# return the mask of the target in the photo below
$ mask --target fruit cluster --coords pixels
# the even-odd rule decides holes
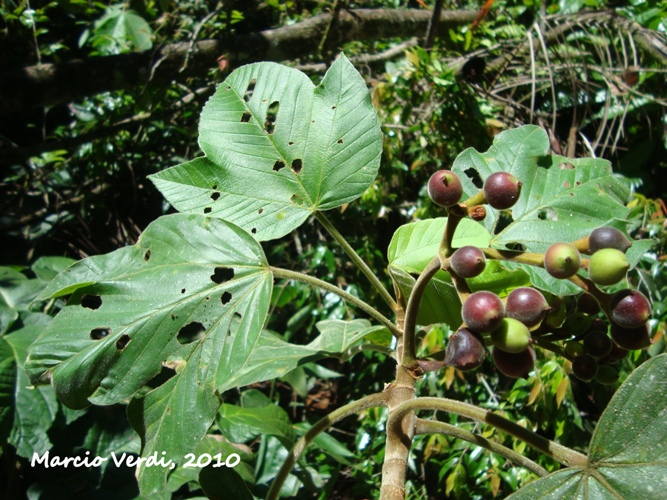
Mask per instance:
[[[584,381],[597,380],[603,383],[613,383],[619,377],[613,363],[623,358],[629,350],[645,348],[650,342],[648,320],[651,315],[651,307],[647,298],[638,291],[625,289],[612,294],[605,293],[597,287],[615,285],[624,279],[630,266],[625,254],[632,244],[620,230],[609,227],[594,229],[589,236],[571,243],[559,242],[549,247],[544,254],[533,254],[522,262],[542,267],[554,278],[571,280],[587,291],[578,298],[546,296],[536,288],[522,287],[513,290],[503,299],[489,291],[470,292],[464,279],[476,277],[484,271],[489,253],[477,247],[465,246],[454,250],[442,263],[444,269],[451,273],[463,302],[461,314],[464,323],[450,338],[446,346],[444,364],[466,371],[479,367],[487,354],[487,345],[493,345],[492,358],[497,368],[508,377],[526,377],[533,368],[536,358],[533,344],[564,354],[572,363],[572,374]],[[508,210],[519,200],[522,183],[508,172],[496,172],[486,178],[480,193],[470,199],[479,205],[486,204],[497,210]],[[462,184],[456,173],[442,169],[431,176],[427,188],[433,203],[451,210],[456,206],[467,208],[467,202],[459,206],[463,192]],[[503,258],[494,253],[490,253],[495,258]],[[524,254],[515,251],[515,257]]]

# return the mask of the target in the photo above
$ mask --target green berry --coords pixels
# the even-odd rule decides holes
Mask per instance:
[[[618,249],[612,248],[605,248],[595,252],[590,259],[588,269],[590,279],[595,283],[599,285],[611,285],[619,282],[624,278],[630,266],[624,253]]]
[[[504,318],[498,328],[491,333],[491,339],[495,347],[504,351],[511,353],[518,353],[526,350],[530,344],[531,338],[530,332],[526,326],[518,320],[511,318]]]

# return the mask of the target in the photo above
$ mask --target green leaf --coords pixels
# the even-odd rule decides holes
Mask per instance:
[[[245,364],[256,343],[267,313],[273,279],[260,246],[252,237],[235,226],[224,221],[192,215],[175,214],[158,219],[147,228],[136,245],[119,249],[109,254],[88,258],[70,267],[49,285],[42,295],[48,297],[72,294],[67,304],[32,346],[26,368],[31,380],[38,382],[51,380],[59,397],[71,407],[85,406],[89,401],[96,404],[111,404],[131,396],[160,371],[163,362],[187,343],[190,350],[185,361],[197,363],[198,374],[192,378],[212,390],[228,387],[227,380]],[[231,327],[233,318],[238,318],[238,326]]]
[[[261,406],[254,405],[247,407],[226,404],[222,405],[216,418],[219,427],[223,435],[235,443],[244,443],[261,435],[269,435],[276,436],[289,449],[295,441],[295,433],[288,415],[283,409],[268,400]]]
[[[362,319],[356,319],[351,321],[333,320],[319,322],[315,325],[322,333],[310,343],[304,346],[288,343],[269,331],[262,331],[257,344],[244,366],[240,367],[238,371],[231,375],[227,381],[226,387],[246,386],[258,382],[283,376],[301,365],[327,357],[331,357],[344,354],[348,349],[365,337],[383,330],[383,326],[372,326],[368,320]]]
[[[44,257],[41,257],[32,264],[31,269],[41,281],[50,281],[69,266],[75,263],[75,260],[70,258],[55,256],[48,256]]]
[[[558,500],[577,499],[605,499],[664,498],[667,490],[667,432],[664,425],[667,415],[667,354],[662,354],[647,361],[635,370],[621,386],[613,397],[599,421],[592,438],[589,450],[589,465],[584,468],[573,467],[555,473],[531,483],[507,498],[514,500],[542,498]]]
[[[94,45],[105,47],[113,49],[115,45],[122,49],[127,50],[128,42],[136,51],[143,51],[152,49],[152,43],[151,39],[152,33],[151,29],[147,22],[135,11],[130,9],[122,9],[117,6],[112,6],[108,8],[103,17],[96,21],[94,31]]]
[[[8,440],[22,457],[31,458],[34,453],[41,455],[50,449],[52,445],[47,433],[55,420],[58,410],[58,404],[53,389],[49,387],[31,388],[29,380],[24,371],[24,364],[29,346],[44,329],[44,325],[30,325],[0,339],[0,399],[2,403],[0,413],[0,426],[9,431]],[[8,422],[10,428],[5,427]]]
[[[208,498],[214,500],[224,500],[228,499],[241,500],[253,500],[254,498],[248,489],[242,478],[234,469],[223,466],[215,468],[211,465],[202,469],[199,475],[199,482]]]
[[[447,218],[436,218],[403,225],[394,233],[388,250],[389,268],[390,275],[405,296],[408,296],[416,280],[414,276],[419,274],[437,254],[446,223]],[[428,285],[423,297],[417,320],[418,324],[425,325],[437,323],[446,323],[455,328],[461,323],[460,311],[461,305],[448,273],[439,271]],[[514,288],[525,285],[528,281],[525,273],[521,271],[510,272],[501,268],[497,263],[488,260],[486,270],[478,277],[468,281],[472,289],[486,289],[502,295]],[[490,235],[482,225],[469,219],[462,219],[458,226],[453,239],[453,246],[457,248],[468,245],[484,248],[489,246]]]
[[[379,122],[364,81],[342,53],[317,88],[304,73],[288,67],[266,62],[243,66],[232,73],[220,86],[204,108],[201,116],[199,143],[206,156],[171,168],[150,176],[155,185],[176,209],[183,212],[202,213],[232,221],[255,235],[259,241],[278,238],[299,227],[313,211],[332,209],[358,198],[375,179],[379,167],[382,141]]]

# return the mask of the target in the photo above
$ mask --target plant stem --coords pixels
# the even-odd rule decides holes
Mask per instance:
[[[380,294],[384,301],[391,307],[392,311],[396,311],[398,307],[395,300],[377,277],[372,270],[361,258],[342,235],[322,212],[316,210],[315,215],[317,219],[329,233],[341,246],[348,255],[352,261],[361,271],[365,275]]]
[[[508,433],[524,441],[531,446],[552,457],[565,466],[586,467],[588,463],[588,457],[576,451],[542,437],[523,427],[487,410],[462,402],[444,398],[423,397],[404,402],[396,411],[396,418],[417,410],[436,410],[452,413],[478,421],[487,423]]]
[[[543,267],[544,255],[545,254],[532,252],[522,252],[507,250],[499,250],[491,248],[483,248],[482,250],[487,257],[492,259],[508,261],[532,265],[538,267]]]
[[[349,403],[334,411],[320,420],[309,429],[293,446],[271,485],[266,498],[268,500],[273,500],[277,499],[281,488],[288,475],[301,455],[316,436],[331,426],[347,417],[373,407],[382,406],[386,406],[388,398],[388,393],[376,393],[365,397],[359,400]]]
[[[415,336],[417,315],[423,294],[428,284],[433,277],[440,269],[440,256],[435,256],[422,272],[416,281],[411,292],[408,302],[405,317],[405,322],[403,338],[403,353],[399,360],[402,366],[411,367],[416,364],[416,359]]]
[[[415,435],[424,434],[445,434],[475,444],[504,457],[515,464],[526,468],[540,477],[547,475],[548,471],[530,459],[501,444],[452,425],[447,423],[421,419],[417,419]]]
[[[391,331],[394,336],[400,335],[398,328],[387,318],[374,308],[362,300],[329,283],[314,277],[302,273],[276,267],[269,266],[270,271],[277,277],[281,278],[297,280],[325,290],[340,296],[343,300],[356,306],[384,325]]]

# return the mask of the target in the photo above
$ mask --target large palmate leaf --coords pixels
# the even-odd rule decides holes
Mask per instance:
[[[531,483],[508,497],[513,500],[535,499],[574,500],[662,499],[667,498],[667,432],[665,425],[667,414],[667,354],[662,354],[646,362],[634,371],[617,391],[602,416],[594,432],[589,451],[589,466],[582,468],[572,467],[555,473]]]
[[[381,134],[378,119],[363,79],[342,54],[331,67],[317,88],[305,74],[289,67],[267,62],[252,64],[237,69],[222,83],[203,109],[199,129],[199,143],[206,156],[165,170],[149,177],[173,206],[181,212],[203,213],[231,221],[255,235],[259,241],[281,237],[297,227],[314,211],[335,208],[360,196],[376,177],[380,162]]]
[[[408,296],[415,282],[415,275],[420,274],[432,259],[437,255],[447,218],[436,218],[403,225],[393,235],[388,252],[390,274],[405,296]],[[461,304],[448,273],[439,271],[430,282],[423,296],[417,319],[418,323],[424,325],[445,322],[455,329],[461,322]],[[528,283],[527,276],[523,271],[505,271],[498,263],[488,262],[486,269],[479,277],[468,280],[472,289],[486,289],[502,295],[507,291]],[[462,219],[458,226],[453,239],[453,247],[460,247],[468,245],[484,248],[489,246],[490,236],[483,225],[468,219]]]
[[[177,373],[165,383],[131,405],[132,422],[142,437],[144,456],[165,451],[167,459],[182,461],[184,454],[193,449],[209,427],[220,404],[218,393],[232,374],[244,366],[257,342],[267,313],[272,286],[272,278],[261,247],[248,233],[227,222],[195,215],[177,214],[158,219],[147,228],[136,245],[78,262],[56,277],[43,293],[43,298],[72,294],[67,304],[30,348],[26,371],[34,383],[51,382],[61,400],[73,407],[81,407],[89,403],[111,404],[131,396],[161,371],[168,358]],[[156,491],[163,485],[167,471],[162,467],[145,468],[155,480],[141,479],[142,491]]]

